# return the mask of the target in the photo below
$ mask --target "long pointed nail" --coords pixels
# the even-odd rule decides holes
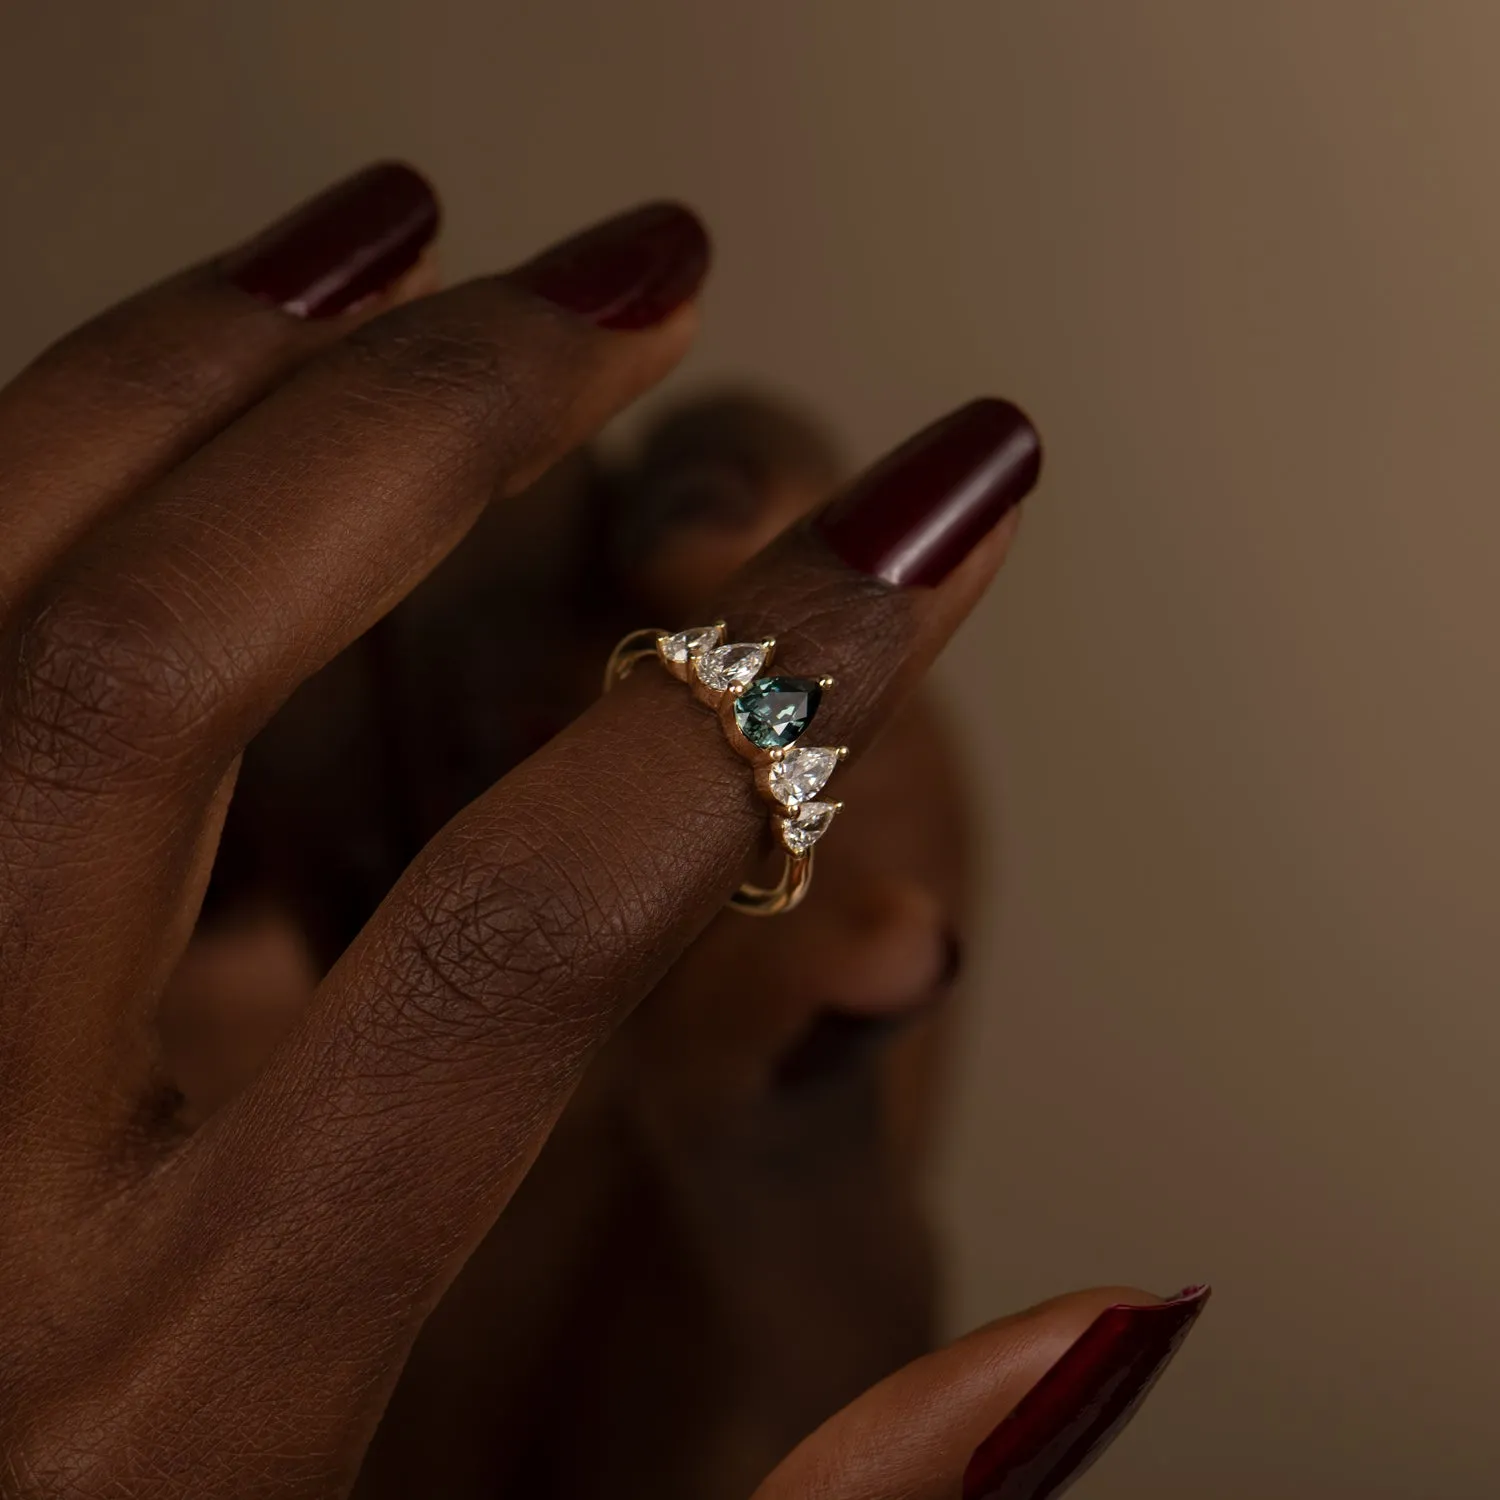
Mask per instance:
[[[644,205],[592,227],[546,251],[509,274],[508,280],[603,328],[622,330],[644,329],[658,325],[695,296],[707,274],[711,259],[711,241],[701,222],[690,210],[676,203],[663,202]]]
[[[244,291],[302,318],[334,317],[389,289],[414,266],[439,229],[440,211],[435,192],[422,176],[406,164],[389,162],[368,167],[299,207],[223,260],[223,273]]]
[[[976,1450],[963,1477],[963,1500],[1051,1500],[1085,1472],[1126,1425],[1187,1336],[1211,1294],[1207,1286],[1191,1288],[1172,1300],[1148,1306],[1116,1306],[1103,1312]]]
[[[814,524],[830,547],[851,567],[901,586],[939,584],[1034,487],[1040,475],[1042,452],[1036,429],[1018,407],[995,398],[975,401],[922,430],[883,459],[821,513]]]

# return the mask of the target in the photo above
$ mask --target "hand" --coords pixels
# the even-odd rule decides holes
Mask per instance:
[[[766,827],[745,771],[678,683],[641,671],[472,802],[425,844],[249,1077],[182,1097],[183,1049],[159,1003],[189,943],[242,750],[299,685],[386,617],[491,505],[502,515],[537,475],[666,371],[686,346],[707,249],[692,218],[669,208],[630,216],[510,273],[416,301],[436,212],[419,180],[394,168],[365,177],[231,260],[172,280],[63,341],[0,398],[0,869],[5,1049],[0,1056],[0,1367],[8,1373],[0,1419],[8,1493],[208,1496],[345,1493],[422,1323],[505,1208],[591,1061],[749,870]],[[720,598],[737,632],[775,632],[783,661],[841,679],[818,727],[858,747],[908,689],[999,565],[1035,467],[1035,442],[1010,409],[991,403],[961,415],[734,574]],[[873,1474],[954,1484],[970,1446],[1113,1294],[1088,1294],[914,1368],[806,1444],[767,1484],[766,1494],[864,1494]],[[1195,1303],[1105,1316],[1132,1330],[1179,1328]],[[935,1380],[955,1397],[938,1417],[918,1388]]]
[[[931,705],[916,700],[837,782],[849,808],[818,856],[817,898],[773,925],[718,915],[597,1058],[518,1195],[423,1328],[362,1470],[361,1494],[672,1493],[707,1469],[744,1494],[806,1430],[932,1342],[932,1276],[916,1176],[964,910],[966,812],[954,763]],[[598,694],[599,662],[638,621],[704,619],[731,574],[780,532],[828,499],[840,470],[828,443],[799,417],[749,396],[702,400],[658,423],[629,464],[579,454],[512,507],[496,507],[416,592],[298,692],[246,753],[200,928],[164,999],[169,1076],[184,1091],[184,1123],[206,1119],[250,1082],[414,852],[476,796],[584,711]],[[638,1379],[646,1344],[652,1378]]]

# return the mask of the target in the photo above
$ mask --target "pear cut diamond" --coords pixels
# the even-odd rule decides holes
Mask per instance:
[[[705,652],[696,658],[695,672],[706,687],[719,692],[751,683],[765,665],[767,653],[763,645],[738,643],[720,646]]]
[[[781,839],[787,850],[795,856],[804,856],[827,830],[839,809],[838,804],[814,802],[800,804],[795,815],[778,820]]]
[[[666,660],[677,665],[685,665],[692,656],[718,646],[722,640],[723,628],[720,624],[706,627],[696,627],[676,634],[660,636],[657,641],[658,649]]]
[[[832,748],[818,747],[796,747],[787,752],[782,760],[772,765],[768,778],[770,793],[785,806],[793,807],[815,796],[823,788],[839,761],[838,751]]]

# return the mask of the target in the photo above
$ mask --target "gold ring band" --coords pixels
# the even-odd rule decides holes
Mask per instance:
[[[774,638],[750,643],[726,643],[723,621],[675,633],[651,629],[634,631],[618,642],[607,663],[603,685],[606,692],[629,675],[639,661],[653,657],[717,714],[729,745],[753,766],[757,790],[773,809],[773,830],[785,860],[781,879],[774,887],[742,886],[730,900],[730,908],[746,915],[767,916],[789,912],[803,900],[811,883],[814,847],[843,805],[817,798],[835,767],[848,756],[847,747],[811,747],[798,744],[834,679],[765,674],[775,650]]]

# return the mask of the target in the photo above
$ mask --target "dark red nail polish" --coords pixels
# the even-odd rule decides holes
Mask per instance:
[[[1209,1298],[1210,1288],[1198,1286],[1167,1302],[1150,1306],[1119,1306],[1104,1310],[976,1451],[964,1475],[962,1500],[1044,1500],[1059,1495],[1084,1473],[1129,1421],[1187,1335]]]
[[[388,288],[413,267],[436,234],[441,217],[432,187],[414,169],[399,163],[383,163],[368,168],[307,202],[225,259],[224,272],[240,288],[301,318],[326,318],[341,314]]]
[[[1042,452],[1039,437],[1024,413],[1006,401],[983,399],[964,406],[915,435],[875,465],[816,519],[815,526],[832,549],[849,565],[897,585],[937,585],[1001,519],[1034,488],[1040,473]]]
[[[695,295],[704,280],[711,260],[711,243],[704,227],[691,211],[674,203],[651,203],[593,227],[552,248],[509,274],[509,280],[604,328],[621,330],[644,329],[661,323]]]

